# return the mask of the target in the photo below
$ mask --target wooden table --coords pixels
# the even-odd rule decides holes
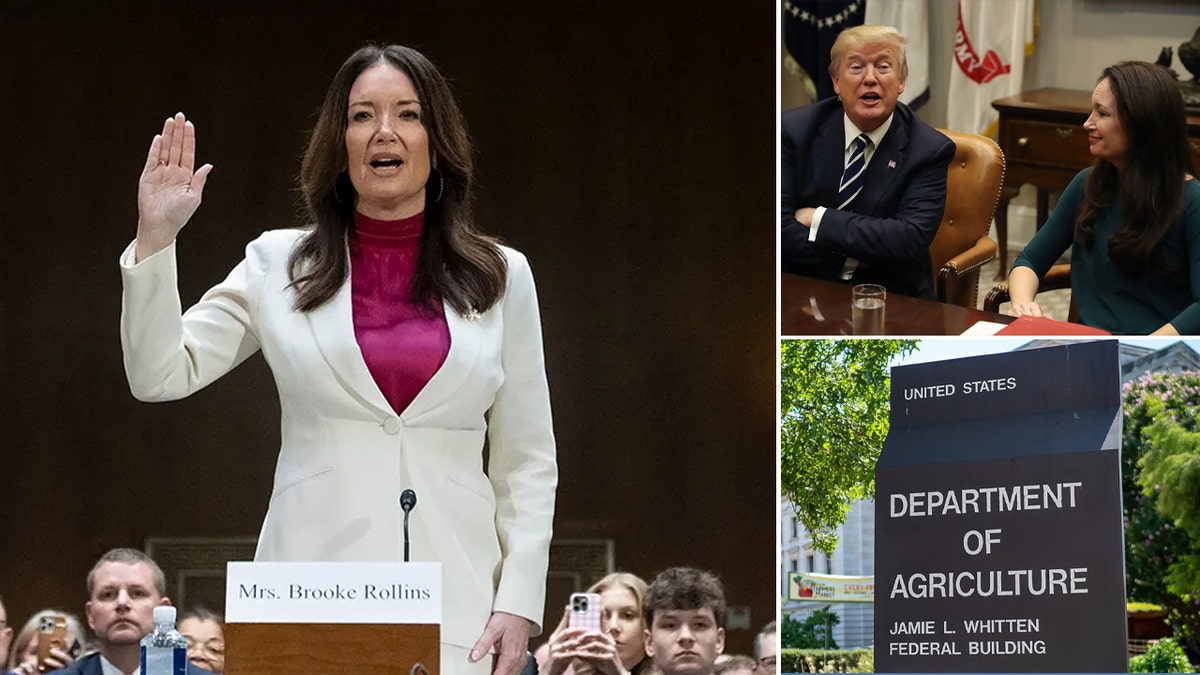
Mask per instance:
[[[1007,238],[1008,226],[1007,205],[1022,184],[1033,184],[1037,189],[1037,214],[1036,227],[1040,229],[1048,217],[1049,192],[1062,192],[1074,176],[1093,162],[1086,133],[1082,126],[1091,112],[1091,91],[1045,88],[995,100],[992,105],[999,113],[998,142],[1006,158],[1005,180],[996,214],[997,235],[999,240],[1000,278],[1006,277],[1009,272]],[[1189,115],[1188,120],[1188,135],[1194,163],[1200,169],[1200,115]]]
[[[851,304],[851,286],[846,284],[786,273],[780,273],[780,327],[782,336],[852,335]],[[1004,315],[895,294],[889,294],[886,307],[886,335],[960,335],[978,321],[1009,323],[1015,319]]]

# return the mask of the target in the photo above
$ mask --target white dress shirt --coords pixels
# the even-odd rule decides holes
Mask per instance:
[[[878,145],[887,133],[894,118],[894,113],[887,118],[880,126],[870,132],[863,132],[843,113],[846,144],[844,149],[843,168],[848,164],[853,151],[854,140],[864,133],[868,136],[869,141],[864,150],[864,172],[869,164]],[[809,242],[815,242],[823,215],[827,208],[822,206],[816,208],[813,216],[808,238]],[[842,270],[841,278],[848,281],[858,265],[858,260],[848,256]]]

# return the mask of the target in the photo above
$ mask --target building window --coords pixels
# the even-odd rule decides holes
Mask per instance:
[[[806,571],[811,572],[816,572],[814,565],[814,557],[811,553],[806,556]]]

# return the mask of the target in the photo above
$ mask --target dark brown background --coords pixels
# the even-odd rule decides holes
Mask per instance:
[[[618,567],[648,576],[673,564],[693,564],[720,572],[732,605],[749,606],[755,630],[776,614],[775,361],[775,7],[714,0],[688,3],[483,2],[280,3],[254,10],[239,3],[86,3],[5,1],[0,6],[0,230],[5,251],[1,275],[0,586],[14,624],[45,605],[82,612],[84,575],[97,555],[113,546],[143,547],[146,538],[255,536],[265,509],[279,440],[277,397],[260,356],[185,402],[152,405],[135,402],[125,386],[118,335],[120,283],[116,257],[135,233],[135,184],[150,140],[167,116],[181,109],[198,125],[198,160],[215,164],[203,205],[180,237],[181,294],[187,305],[226,274],[259,231],[293,225],[298,159],[322,95],[339,63],[366,39],[404,43],[422,50],[451,78],[478,147],[480,223],[529,256],[539,287],[561,474],[555,538],[612,538]],[[752,631],[732,631],[728,649],[749,652]]]

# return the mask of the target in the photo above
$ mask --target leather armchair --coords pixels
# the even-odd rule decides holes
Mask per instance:
[[[995,142],[983,136],[941,129],[957,146],[956,154],[948,169],[946,209],[937,234],[930,247],[935,291],[940,301],[974,309],[977,305],[980,267],[996,258],[997,246],[988,234],[1004,178],[1005,162],[1003,153]]]

